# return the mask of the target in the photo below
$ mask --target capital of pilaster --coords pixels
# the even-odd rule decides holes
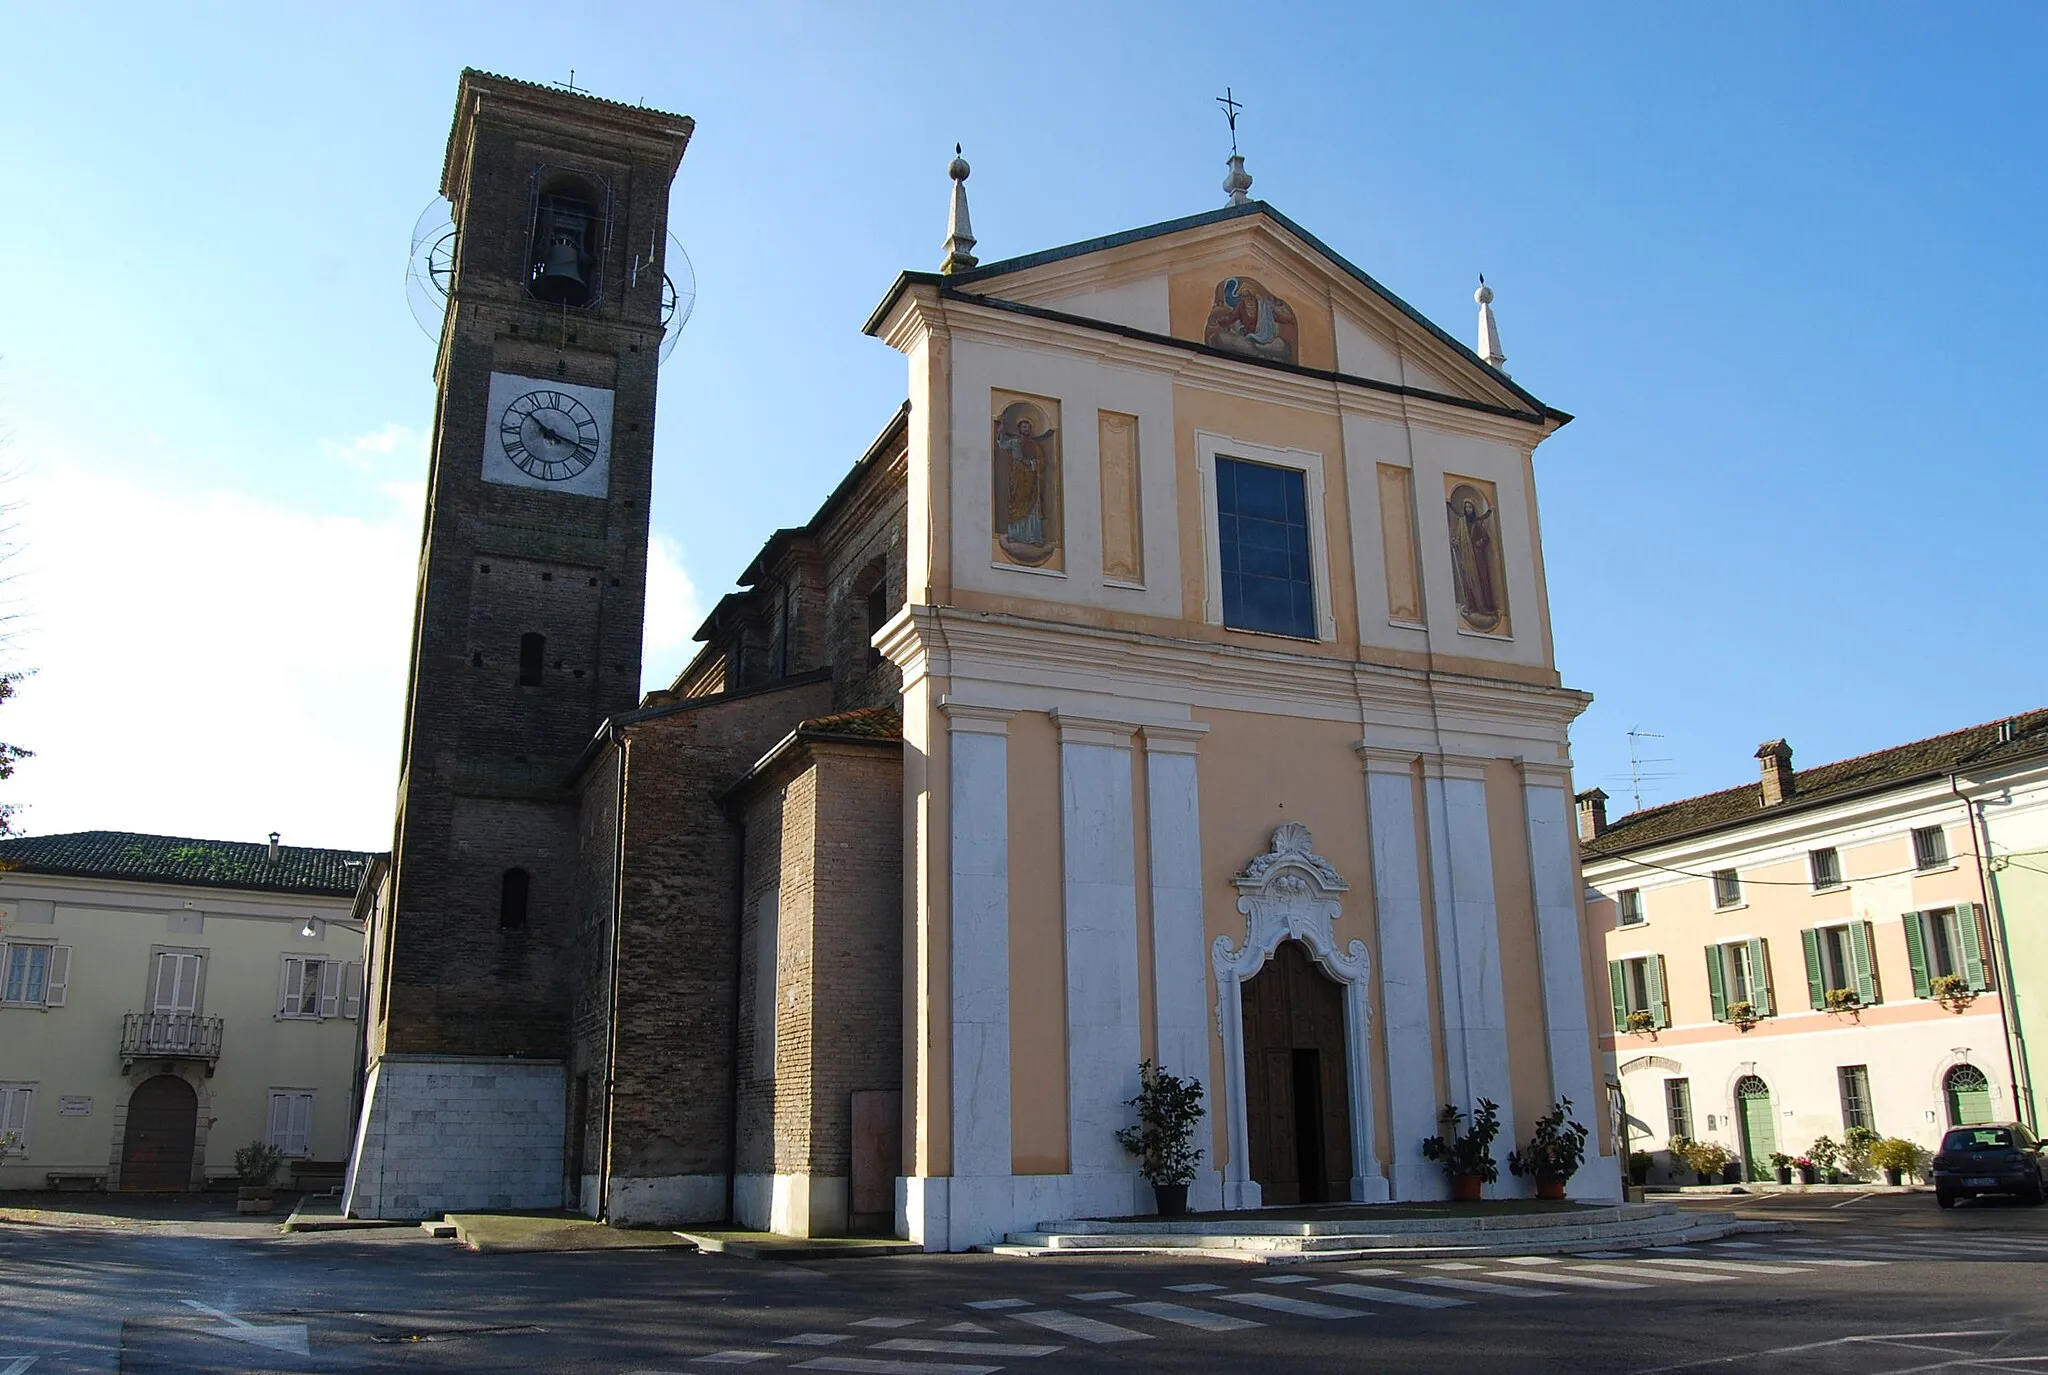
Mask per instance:
[[[1050,714],[1059,730],[1062,744],[1097,745],[1128,749],[1133,735],[1139,728],[1138,723],[1067,713],[1056,708]]]
[[[1353,747],[1369,773],[1398,774],[1404,776],[1411,774],[1416,761],[1423,753],[1414,747],[1377,745],[1361,742]]]
[[[1517,761],[1523,775],[1525,787],[1546,787],[1570,790],[1572,767],[1571,762],[1537,761],[1524,758]]]
[[[1141,727],[1147,754],[1171,754],[1192,756],[1196,754],[1201,738],[1211,731],[1207,724],[1189,722],[1172,724],[1147,724]]]
[[[949,697],[940,699],[939,708],[947,719],[949,731],[955,734],[978,734],[1006,736],[1008,722],[1016,713],[1014,709],[1001,708],[963,703]]]
[[[1492,757],[1447,753],[1423,755],[1425,771],[1428,776],[1449,780],[1484,782],[1487,766],[1496,762]]]

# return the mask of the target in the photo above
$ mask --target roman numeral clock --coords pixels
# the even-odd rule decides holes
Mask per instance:
[[[611,390],[497,372],[490,379],[482,476],[485,481],[602,498],[607,494],[614,399]]]

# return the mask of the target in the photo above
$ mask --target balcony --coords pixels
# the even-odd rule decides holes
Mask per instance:
[[[147,1013],[129,1012],[123,1016],[121,1047],[124,1074],[140,1059],[183,1059],[203,1061],[210,1076],[220,1056],[224,1019],[188,1013]]]

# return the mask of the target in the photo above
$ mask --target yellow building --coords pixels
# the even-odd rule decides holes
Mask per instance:
[[[351,902],[375,857],[356,852],[107,832],[84,832],[0,841],[0,1129],[12,1139],[0,1156],[0,1190],[98,1186],[127,1190],[185,1190],[234,1175],[233,1152],[253,1140],[269,1141],[309,1176],[337,1169],[348,1154],[361,998],[361,927]]]

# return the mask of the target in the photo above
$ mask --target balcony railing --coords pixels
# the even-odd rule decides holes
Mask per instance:
[[[188,1013],[130,1012],[123,1016],[121,1051],[124,1070],[131,1068],[136,1060],[155,1058],[204,1060],[209,1073],[220,1057],[224,1019]]]

